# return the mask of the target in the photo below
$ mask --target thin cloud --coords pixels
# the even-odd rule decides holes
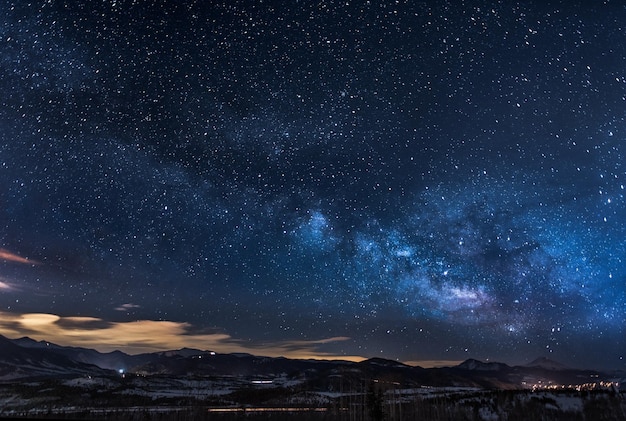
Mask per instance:
[[[91,348],[104,352],[119,350],[132,354],[176,349],[186,347],[225,353],[246,353],[274,357],[284,356],[289,358],[362,361],[364,357],[330,354],[319,349],[321,345],[350,340],[346,337],[337,337],[308,341],[281,341],[256,344],[232,337],[225,333],[194,333],[192,325],[184,322],[141,320],[130,322],[113,322],[91,317],[64,317],[53,314],[37,313],[18,314],[5,312],[0,312],[0,334],[11,337],[28,335],[31,339],[50,341],[61,345]]]
[[[8,283],[1,280],[0,281],[0,291],[11,291],[15,290],[15,287]]]
[[[136,304],[128,303],[124,304],[123,304],[115,308],[116,311],[128,311],[136,308],[140,308],[141,306]]]
[[[23,264],[35,265],[39,265],[40,262],[26,258],[22,257],[7,250],[0,247],[0,260]]]

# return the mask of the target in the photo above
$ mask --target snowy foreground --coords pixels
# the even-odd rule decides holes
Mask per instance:
[[[465,387],[428,387],[402,388],[399,384],[377,380],[368,380],[345,382],[341,379],[319,388],[297,379],[281,376],[270,380],[229,376],[208,378],[121,375],[117,377],[84,377],[31,380],[27,382],[5,382],[0,385],[0,417],[29,417],[59,419],[181,420],[250,418],[344,420],[442,420],[446,419],[491,420],[559,419],[566,420],[626,420],[626,393],[615,388],[588,390],[563,389],[557,390],[541,389],[493,390]]]

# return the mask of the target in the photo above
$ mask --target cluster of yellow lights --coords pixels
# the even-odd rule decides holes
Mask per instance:
[[[619,389],[621,383],[617,382],[605,381],[601,381],[599,382],[593,382],[581,384],[570,384],[566,385],[549,383],[545,384],[541,383],[533,384],[532,389],[533,391],[540,390],[570,390],[583,391],[602,390]]]

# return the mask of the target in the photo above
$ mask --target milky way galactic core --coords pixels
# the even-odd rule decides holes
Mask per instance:
[[[295,357],[362,359],[375,356],[423,365],[452,364],[470,357],[519,365],[542,355],[576,367],[625,368],[626,340],[626,165],[626,43],[626,9],[618,2],[455,2],[442,1],[322,2],[70,1],[1,2],[0,36],[0,334],[101,349],[142,352],[183,347]]]

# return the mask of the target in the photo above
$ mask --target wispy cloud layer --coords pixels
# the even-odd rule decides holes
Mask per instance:
[[[33,265],[37,265],[41,263],[34,260],[22,257],[5,249],[0,248],[0,260],[2,260],[17,263]]]
[[[127,304],[123,304],[115,308],[116,311],[130,311],[134,309],[142,307],[140,305],[129,303],[125,303]]]
[[[10,291],[14,289],[14,287],[10,284],[6,282],[5,282],[0,279],[0,291]]]
[[[55,314],[39,313],[19,313],[0,312],[0,334],[10,337],[28,336],[34,339],[54,342],[61,345],[93,348],[103,352],[118,350],[130,353],[154,352],[188,347],[225,353],[243,352],[258,355],[293,358],[338,359],[357,361],[364,360],[359,356],[337,355],[325,352],[320,349],[322,345],[350,340],[346,337],[334,337],[308,341],[283,341],[251,344],[222,332],[206,333],[195,333],[190,323],[169,321],[140,320],[131,322],[113,322],[91,317],[63,317]]]

